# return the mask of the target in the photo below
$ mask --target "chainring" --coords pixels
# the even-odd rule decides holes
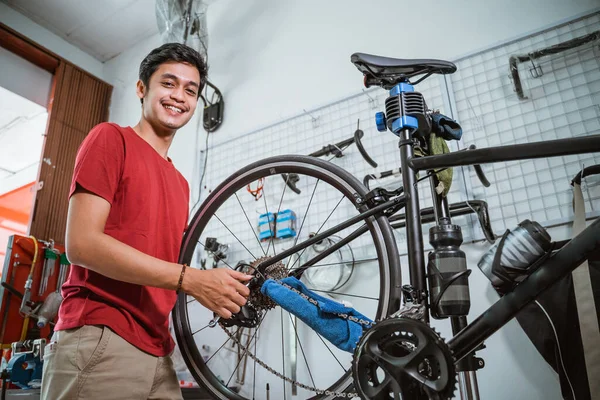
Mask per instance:
[[[404,317],[383,320],[364,333],[355,349],[352,370],[356,390],[363,400],[386,400],[390,399],[417,400],[446,400],[452,398],[456,388],[456,370],[454,364],[455,360],[449,347],[433,328],[421,321]]]

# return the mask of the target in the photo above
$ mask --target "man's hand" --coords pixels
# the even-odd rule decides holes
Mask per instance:
[[[223,318],[228,319],[234,314],[239,312],[242,306],[246,304],[246,300],[251,291],[241,282],[247,282],[253,277],[228,268],[218,268],[207,270],[200,270],[192,268],[186,268],[182,286],[183,291],[187,294],[192,296],[204,306],[217,314]]]

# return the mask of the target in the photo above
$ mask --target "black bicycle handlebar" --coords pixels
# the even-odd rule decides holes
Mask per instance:
[[[473,165],[477,176],[480,181],[483,185],[484,187],[488,187],[490,186],[490,182],[489,181],[486,177],[483,171],[483,170],[479,164],[477,164]],[[467,150],[472,150],[476,149],[476,145],[471,144]]]
[[[360,139],[364,136],[364,132],[358,128],[357,129],[354,134],[354,141],[360,153],[365,161],[370,165],[375,168],[379,165],[370,157],[363,145]]]
[[[374,179],[378,179],[393,176],[401,176],[401,169],[400,168],[392,170],[384,171],[380,173],[370,174],[365,175],[363,179],[363,183],[369,190],[369,181]],[[478,178],[485,187],[489,187],[491,185],[489,181],[485,175],[481,166],[477,164],[478,165],[473,165]],[[468,149],[463,149],[458,151],[466,151],[476,149],[476,145],[470,145]],[[593,168],[592,166],[588,168]]]
[[[354,138],[350,138],[339,142],[335,144],[329,144],[325,146],[321,149],[309,154],[309,156],[313,157],[317,157],[326,156],[333,154],[337,157],[342,157],[342,149],[354,143]]]
[[[343,149],[355,143],[361,155],[367,163],[376,168],[378,165],[370,156],[363,145],[361,140],[365,133],[359,128],[360,119],[357,124],[357,128],[352,137],[339,142],[334,144],[329,144],[325,146],[321,149],[316,151],[309,154],[309,156],[316,157],[327,156],[332,154],[339,158],[343,155],[342,152]]]
[[[359,127],[360,120],[358,120],[357,128],[352,137],[334,144],[329,144],[316,151],[309,154],[312,157],[318,157],[332,155],[338,158],[343,156],[342,150],[355,143],[364,160],[373,167],[377,167],[378,165],[370,156],[362,144],[361,139],[364,135],[364,132]],[[301,194],[301,190],[297,188],[296,184],[299,180],[298,174],[281,174],[288,187],[297,194]]]
[[[384,171],[380,173],[370,174],[365,175],[363,179],[363,184],[369,189],[370,189],[369,185],[369,181],[375,179],[379,179],[391,176],[401,176],[401,170],[402,169],[398,168],[393,170]]]

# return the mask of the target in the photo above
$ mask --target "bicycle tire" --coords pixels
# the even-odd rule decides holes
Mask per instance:
[[[198,241],[210,218],[215,215],[220,205],[224,203],[238,190],[244,187],[250,180],[285,173],[300,173],[324,181],[339,191],[358,208],[357,198],[363,198],[368,191],[354,176],[334,164],[312,157],[292,155],[267,158],[249,165],[237,171],[219,185],[207,198],[191,220],[183,239],[179,262],[188,264],[192,259]],[[375,248],[380,277],[379,297],[375,319],[382,319],[399,308],[401,280],[398,252],[392,229],[386,217],[378,216],[366,220]],[[217,399],[245,399],[226,386],[211,370],[204,361],[193,336],[188,315],[187,296],[180,292],[172,315],[176,338],[186,365],[196,381]],[[351,367],[326,390],[334,391],[348,391],[352,386]],[[309,398],[314,399],[333,399],[332,395],[318,395]]]

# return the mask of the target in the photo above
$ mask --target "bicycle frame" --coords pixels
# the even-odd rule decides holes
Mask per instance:
[[[596,219],[592,224],[550,257],[522,283],[491,306],[479,317],[467,325],[462,317],[452,319],[454,337],[447,342],[458,362],[472,352],[485,340],[515,317],[519,311],[533,301],[547,289],[576,268],[600,245],[600,219]],[[530,159],[596,152],[600,151],[600,135],[523,144],[501,146],[471,150],[464,152],[414,158],[410,137],[411,129],[403,129],[399,144],[406,149],[401,152],[401,168],[414,183],[417,172],[459,166]],[[426,291],[425,278],[425,267],[421,224],[418,218],[420,214],[417,188],[413,185],[405,185],[405,196],[413,199],[407,206],[406,214],[414,217],[405,219],[408,239],[408,252],[411,286],[420,291]],[[434,209],[441,216],[449,216],[444,208],[445,202],[435,193]],[[423,296],[423,301],[427,302],[427,297]]]
[[[258,265],[257,270],[273,264],[352,225],[390,209],[396,212],[405,207],[410,284],[420,295],[418,300],[427,307],[426,267],[422,234],[421,217],[416,174],[420,171],[470,165],[589,153],[600,151],[600,135],[533,143],[492,147],[434,156],[414,157],[414,142],[411,138],[411,129],[402,129],[399,141],[404,190],[403,194],[374,207],[363,206],[360,214],[346,221],[284,251]],[[506,324],[523,308],[534,300],[548,288],[579,266],[600,243],[600,217],[550,257],[522,283],[491,306],[479,317],[467,325],[465,317],[451,317],[454,337],[447,341],[458,362],[471,353],[484,341]],[[363,225],[316,257],[306,262],[293,273],[300,276],[302,271],[366,232],[368,227]],[[433,191],[435,201],[433,209],[436,221],[443,217],[449,217],[447,201]],[[365,199],[357,199],[358,204],[364,203]],[[429,178],[435,186],[435,176]],[[394,297],[399,298],[401,293],[394,293]]]

